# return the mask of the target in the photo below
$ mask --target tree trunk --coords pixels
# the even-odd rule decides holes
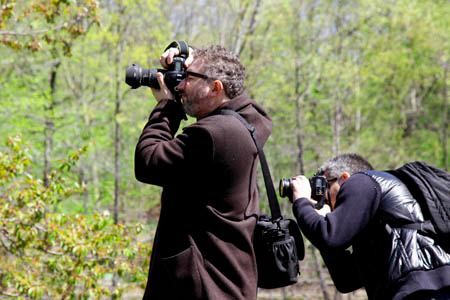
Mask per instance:
[[[296,101],[295,104],[295,122],[296,126],[295,130],[297,149],[296,171],[303,175],[305,171],[304,168],[304,161],[303,157],[304,151],[303,121],[303,115],[302,110],[304,109],[303,105],[304,99],[304,94],[301,90],[301,84],[302,84],[300,76],[301,68],[301,51],[302,45],[300,27],[300,20],[297,16],[294,26],[293,31],[293,35],[295,38],[294,44],[295,50],[295,67],[294,71],[295,81],[295,86],[294,88]],[[298,11],[295,13],[298,17],[300,14],[300,8],[302,6],[297,3],[293,3],[293,7],[299,7]]]
[[[86,187],[87,186],[87,182],[85,172],[84,166],[82,165],[81,164],[79,171],[79,184],[82,188],[83,187],[82,199],[83,203],[83,212],[86,214],[88,211],[88,201],[89,197],[88,190]]]
[[[296,135],[297,151],[296,170],[301,174],[305,173],[303,154],[304,155],[303,117],[304,101],[304,93],[300,92],[300,69],[299,56],[295,60],[295,95],[296,99],[295,106],[295,118],[296,126],[295,131]],[[296,55],[300,56],[300,41],[296,40]],[[295,27],[298,29],[298,26]]]
[[[326,300],[330,300],[330,297],[328,293],[326,288],[326,284],[324,279],[323,274],[321,271],[321,265],[317,256],[317,251],[313,245],[310,245],[311,254],[314,265],[315,271],[316,269],[316,274],[319,279],[320,286],[323,294],[323,299]]]
[[[49,104],[45,108],[44,134],[44,163],[43,178],[44,186],[49,187],[49,177],[51,170],[51,156],[53,145],[53,138],[55,129],[54,122],[54,110],[56,99],[55,100],[56,86],[56,81],[57,71],[61,63],[60,60],[55,60],[51,66],[49,82],[50,90],[50,95]]]
[[[86,67],[86,50],[84,42],[81,49],[82,53],[82,57],[80,69],[79,84],[80,89],[78,98],[80,102],[82,116],[80,116],[80,124],[81,130],[85,130],[85,134],[80,134],[80,136],[83,136],[83,143],[90,142],[91,138],[90,117],[89,110],[90,110],[89,105],[85,91],[87,90],[86,84],[86,73],[85,75]],[[83,193],[82,197],[84,214],[88,212],[89,196],[89,192],[87,188],[88,184],[89,176],[89,168],[85,163],[80,163],[80,183],[83,187]],[[95,158],[90,162],[95,165]],[[95,86],[94,89],[95,92]]]
[[[296,136],[298,155],[297,153],[296,170],[300,171],[300,175],[305,173],[304,166],[304,161],[303,157],[304,151],[303,143],[304,145],[303,128],[302,123],[303,115],[301,110],[303,107],[303,95],[299,96],[296,102],[296,112],[295,116],[296,120]],[[298,83],[295,84],[298,85]]]
[[[340,152],[340,141],[342,117],[342,105],[340,101],[339,97],[336,97],[334,114],[333,131],[333,151],[334,155],[338,155]]]
[[[295,80],[295,88],[294,86],[295,94],[295,122],[296,126],[295,131],[297,147],[296,171],[297,171],[301,174],[305,174],[304,155],[304,139],[303,130],[304,116],[303,112],[304,108],[305,88],[301,86],[310,84],[301,79],[301,66],[304,65],[301,61],[302,57],[301,52],[302,46],[303,48],[306,42],[301,40],[301,34],[300,13],[301,5],[298,3],[293,3],[295,7],[299,7],[299,8],[294,26],[293,35],[295,38],[295,68],[294,72]],[[313,245],[309,245],[313,262],[314,269],[319,280],[324,300],[329,300],[330,298],[326,289],[326,285],[324,281],[322,269],[317,255],[317,251]]]
[[[256,0],[250,18],[248,25],[244,30],[244,32],[238,36],[238,41],[236,42],[235,49],[235,53],[241,55],[241,54],[245,47],[245,45],[249,37],[254,33],[256,26],[256,17],[259,11],[260,6],[261,4],[261,0]]]
[[[122,81],[119,79],[122,72],[121,54],[123,49],[123,39],[120,39],[115,59],[116,73],[115,100],[114,123],[114,224],[118,224],[119,212],[119,206],[120,184],[120,167],[121,133],[121,126],[118,119],[121,111],[121,107],[122,97],[121,89]],[[117,30],[119,34],[121,31],[121,25],[119,22]]]
[[[445,61],[444,66],[444,73],[443,96],[443,106],[442,129],[441,137],[442,143],[442,164],[445,170],[449,170],[448,146],[448,139],[449,117],[449,95],[448,91],[449,81],[448,75],[449,67],[449,63]]]

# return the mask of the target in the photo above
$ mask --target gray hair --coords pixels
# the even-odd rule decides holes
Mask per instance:
[[[245,68],[241,63],[238,56],[219,45],[214,45],[207,48],[201,49],[195,49],[194,56],[194,60],[200,60],[204,71],[207,76],[221,81],[224,87],[225,93],[229,98],[233,98],[243,93],[244,91]]]
[[[350,153],[346,154],[342,154],[335,157],[331,159],[326,162],[319,168],[319,172],[326,173],[328,178],[338,178],[343,172],[347,172],[351,175],[357,172],[361,172],[371,170],[373,169],[372,165],[363,157],[355,153]]]

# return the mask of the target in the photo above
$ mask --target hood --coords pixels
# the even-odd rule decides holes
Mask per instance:
[[[237,112],[248,122],[256,128],[256,135],[259,142],[263,145],[267,140],[272,130],[272,121],[264,109],[258,104],[254,100],[250,99],[246,93],[240,95],[221,105],[218,109],[229,109]]]

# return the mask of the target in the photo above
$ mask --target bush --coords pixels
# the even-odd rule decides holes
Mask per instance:
[[[77,161],[82,150],[72,154],[50,175],[48,187],[27,171],[32,162],[28,149],[23,147],[20,138],[8,138],[6,152],[0,152],[0,294],[25,299],[37,299],[41,298],[60,299],[73,298],[84,299],[105,296],[120,297],[124,288],[128,289],[145,284],[146,274],[148,267],[150,250],[148,246],[138,241],[137,237],[142,228],[141,225],[126,226],[122,224],[115,225],[107,212],[90,215],[69,215],[62,213],[55,213],[57,204],[82,190],[75,181],[70,179],[70,169]]]

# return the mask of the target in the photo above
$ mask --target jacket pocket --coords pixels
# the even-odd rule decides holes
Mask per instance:
[[[203,299],[202,290],[202,283],[198,267],[198,258],[196,256],[192,246],[175,255],[161,258],[161,263],[168,276],[172,287],[171,291],[167,291],[168,299]]]

